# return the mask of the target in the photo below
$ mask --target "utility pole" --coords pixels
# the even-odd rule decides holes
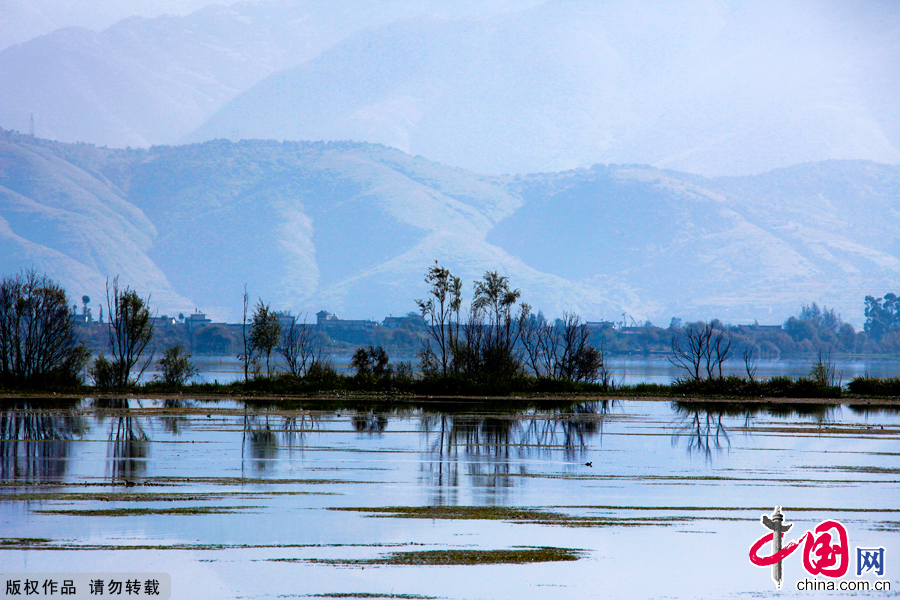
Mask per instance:
[[[33,137],[35,136],[35,132],[34,115],[35,114],[31,113],[30,118],[29,134],[32,138]]]

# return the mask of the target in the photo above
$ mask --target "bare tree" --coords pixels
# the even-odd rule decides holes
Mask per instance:
[[[249,295],[247,289],[247,284],[245,284],[243,298],[242,296],[243,304],[242,337],[243,351],[237,358],[242,361],[244,372],[244,378],[245,384],[249,378],[250,365],[252,358],[252,352],[247,330],[247,320],[249,305]]]
[[[750,382],[754,381],[757,370],[758,346],[754,343],[750,346],[745,348],[742,352],[742,356],[745,368],[745,371]]]
[[[423,372],[427,372],[428,365],[439,366],[441,375],[447,375],[452,367],[453,348],[459,337],[461,298],[461,280],[450,273],[449,269],[442,267],[435,261],[434,266],[430,267],[424,280],[431,285],[427,300],[417,299],[415,301],[420,313],[425,320],[427,333],[437,346],[437,355],[432,348],[430,340],[426,340],[421,352],[422,358]]]
[[[45,276],[38,276],[34,269],[0,280],[0,383],[7,381],[18,387],[36,384],[45,384],[51,379],[67,379],[70,383],[78,380],[79,373],[89,359],[89,353],[77,340],[70,316],[68,302],[65,292],[60,286]]]
[[[292,318],[283,333],[281,346],[278,351],[284,359],[290,373],[296,376],[304,376],[313,364],[321,362],[323,350],[313,326],[298,320],[306,316],[302,314],[300,318]]]
[[[141,362],[135,381],[139,380],[153,359],[153,351],[142,363],[141,358],[153,337],[153,323],[149,307],[150,296],[143,300],[130,286],[120,291],[117,276],[113,280],[111,285],[107,279],[107,304],[109,316],[108,329],[109,344],[113,358],[113,386],[122,388],[130,384],[131,371]]]
[[[577,314],[565,312],[562,320],[555,324],[548,323],[541,314],[537,319],[530,316],[522,322],[520,339],[526,355],[528,364],[537,378],[571,381],[595,381],[601,378],[601,373],[605,373],[606,386],[613,385],[611,374],[605,367],[602,349],[595,348],[589,343],[590,332]]]
[[[672,351],[669,361],[675,366],[685,371],[691,381],[696,381],[715,378],[715,376],[722,377],[722,365],[732,354],[732,334],[726,330],[714,328],[711,323],[690,324],[684,329],[683,340],[676,335],[672,337],[671,345]]]
[[[541,311],[536,315],[532,314],[524,321],[520,339],[525,352],[527,364],[537,378],[549,377],[553,374],[558,342],[558,330],[552,324],[547,321]]]

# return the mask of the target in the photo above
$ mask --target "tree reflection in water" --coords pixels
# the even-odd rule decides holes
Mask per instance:
[[[180,435],[184,426],[190,421],[185,415],[174,412],[168,412],[168,410],[189,409],[194,407],[194,401],[185,399],[167,399],[163,401],[163,408],[167,410],[161,418],[164,429],[174,435]]]
[[[359,432],[370,433],[381,433],[385,431],[389,420],[385,414],[380,412],[369,411],[367,412],[358,412],[352,416],[352,424],[355,430]]]
[[[142,422],[143,418],[131,412],[131,404],[128,399],[107,398],[94,400],[94,407],[102,410],[98,412],[98,420],[102,422],[106,418],[110,418],[110,424],[107,448],[107,472],[112,480],[123,480],[127,485],[134,483],[133,479],[141,477],[145,473],[149,450],[148,437],[144,431]],[[142,408],[140,401],[136,401],[138,409]],[[105,414],[109,410],[117,412]]]
[[[74,437],[83,435],[86,426],[82,416],[73,410],[81,401],[71,401],[59,410],[36,412],[39,408],[44,409],[46,405],[39,407],[28,402],[4,402],[0,414],[0,481],[18,481],[37,482],[60,479],[66,474],[71,441]]]
[[[476,486],[501,492],[513,486],[516,476],[528,475],[525,464],[514,459],[549,455],[561,451],[566,462],[580,462],[588,450],[588,440],[595,435],[602,435],[603,423],[615,401],[600,401],[579,404],[570,410],[554,412],[529,412],[488,415],[452,415],[444,413],[421,413],[420,428],[425,434],[427,452],[433,456],[433,461],[423,463],[422,474],[434,488],[433,504],[438,505],[456,505],[460,480],[460,463],[464,461],[467,478]]]
[[[242,448],[242,475],[248,454],[254,468],[258,473],[265,470],[269,462],[277,458],[278,450],[277,437],[270,424],[270,418],[268,412],[262,415],[245,412],[243,425]]]
[[[687,440],[686,450],[689,454],[698,453],[703,455],[707,461],[711,461],[714,451],[717,453],[730,448],[731,442],[728,428],[725,422],[726,417],[743,419],[742,430],[749,435],[752,431],[753,421],[762,415],[768,415],[782,419],[790,417],[801,417],[811,419],[821,426],[833,421],[836,406],[816,403],[789,403],[757,404],[701,402],[673,402],[672,407],[679,418],[675,425],[675,430],[671,438],[672,447],[677,447],[682,440]]]
[[[316,413],[305,411],[282,414],[264,409],[262,410],[245,407],[243,423],[242,450],[242,474],[248,460],[255,471],[261,473],[276,459],[281,447],[287,448],[292,455],[296,449],[302,453],[306,434],[318,428],[320,418]],[[279,433],[281,437],[279,444]]]

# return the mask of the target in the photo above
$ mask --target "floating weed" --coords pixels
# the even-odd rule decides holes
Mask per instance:
[[[884,521],[876,523],[873,527],[873,529],[879,531],[900,532],[900,521]]]
[[[509,507],[484,506],[431,506],[409,507],[336,507],[329,510],[375,513],[369,516],[380,516],[392,518],[487,520],[518,521],[551,520],[562,520],[570,518],[561,513],[553,513],[541,510]]]
[[[352,548],[363,547],[388,548],[425,545],[417,542],[400,543],[323,544],[186,544],[182,543],[166,544],[83,544],[45,539],[29,538],[0,538],[0,550],[26,550],[31,549],[73,551],[71,550],[85,551],[154,550],[208,551],[262,549]]]
[[[522,564],[542,562],[571,561],[579,560],[585,551],[572,549],[551,547],[517,547],[512,549],[500,550],[438,550],[395,552],[374,559],[269,559],[274,562],[297,562],[346,566],[442,566],[465,565],[510,564]]]
[[[0,538],[0,548],[5,549],[9,549],[12,547],[15,549],[20,549],[24,547],[30,547],[41,546],[52,542],[54,540],[43,538]]]
[[[830,471],[841,472],[862,473],[871,474],[886,474],[895,475],[900,474],[900,468],[889,468],[870,466],[832,466],[828,467],[814,466],[801,466],[801,468],[810,470],[832,472]]]
[[[359,508],[346,507],[332,508],[330,510],[371,513],[369,517],[457,520],[495,520],[519,523],[576,527],[583,527],[669,525],[674,522],[694,521],[694,517],[681,516],[677,517],[652,517],[648,518],[632,517],[603,517],[575,516],[535,509],[507,507],[457,506],[426,506],[424,507],[381,507]]]
[[[229,486],[242,485],[313,485],[336,484],[350,484],[371,483],[373,482],[343,480],[335,479],[276,479],[254,478],[230,477],[185,477],[183,478],[154,478],[153,481],[174,484],[188,484],[192,485],[205,484]]]
[[[35,510],[34,513],[75,516],[106,517],[123,517],[153,515],[196,515],[219,514],[233,514],[245,512],[250,509],[264,508],[260,506],[249,506],[241,507],[227,506],[225,507],[188,507],[157,509],[147,508],[129,508],[82,510]]]
[[[218,500],[224,498],[226,494],[198,493],[191,494],[169,493],[130,493],[126,492],[120,493],[113,492],[107,493],[58,493],[49,492],[45,493],[30,493],[8,494],[0,496],[0,502],[7,501],[20,501],[24,502],[41,500],[62,501],[91,501],[114,502],[183,502],[213,500]]]

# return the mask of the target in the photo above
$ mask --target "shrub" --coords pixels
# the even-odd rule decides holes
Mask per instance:
[[[185,351],[181,344],[177,344],[166,349],[163,358],[159,360],[158,365],[160,372],[160,378],[165,385],[177,387],[184,385],[190,378],[197,374],[197,370],[190,361],[191,354]]]

